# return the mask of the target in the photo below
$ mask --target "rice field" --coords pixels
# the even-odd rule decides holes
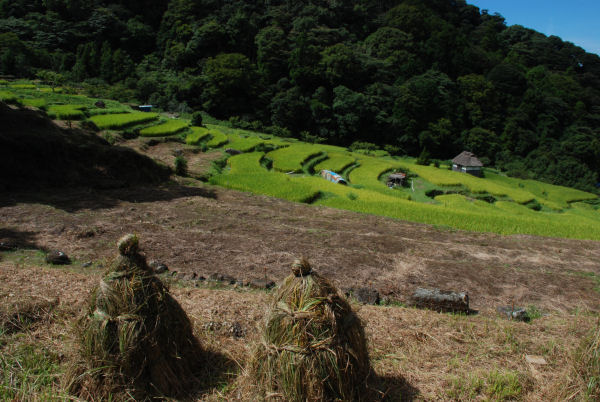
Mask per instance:
[[[190,127],[186,139],[186,144],[197,145],[204,143],[211,148],[233,148],[245,153],[230,157],[223,172],[212,176],[210,182],[224,187],[301,202],[429,224],[450,228],[506,234],[522,234],[600,240],[600,211],[597,206],[576,201],[597,200],[597,195],[573,189],[534,181],[510,178],[487,170],[483,179],[442,168],[416,165],[413,159],[392,158],[383,153],[377,156],[351,152],[341,147],[303,143],[293,139],[281,138],[207,123],[206,127]],[[82,96],[32,90],[25,88],[18,90],[19,97],[11,91],[0,91],[0,99],[13,99],[29,106],[48,108],[48,114],[62,118],[90,115],[89,120],[101,129],[121,129],[158,120],[158,113],[128,112],[128,108],[114,101],[105,101],[107,109],[94,108],[95,99]],[[339,185],[302,171],[308,161],[315,164],[313,168],[316,173],[323,169],[340,172],[352,165],[357,165],[348,175],[350,186]],[[174,134],[188,128],[187,120],[170,120],[141,130],[141,136],[160,136]],[[381,176],[394,170],[414,173],[413,187],[390,189],[380,180]],[[252,152],[263,144],[280,148],[267,153]],[[262,166],[263,158],[273,160],[272,171]],[[476,199],[478,194],[492,195],[497,198],[484,201]],[[544,207],[540,212],[531,209],[537,202]],[[448,191],[462,194],[449,194],[433,196]]]
[[[341,172],[356,162],[356,158],[347,154],[341,153],[337,153],[333,152],[328,154],[328,158],[322,162],[318,163],[314,168],[315,172],[318,172],[322,170],[329,170],[333,171],[337,173]]]
[[[70,104],[68,105],[52,105],[47,108],[47,113],[49,117],[53,119],[64,120],[79,120],[87,118],[84,112],[87,106],[83,105],[76,105]]]
[[[261,159],[265,156],[263,152],[253,152],[251,153],[245,153],[233,156],[228,159],[228,165],[230,168],[230,173],[233,174],[254,173],[267,172],[260,164]]]
[[[191,127],[191,132],[187,134],[185,141],[189,145],[198,145],[202,142],[210,137],[210,133],[207,128],[201,127],[197,127],[193,126],[195,127]]]
[[[14,94],[12,92],[4,91],[0,91],[0,101],[2,101],[8,103],[14,103],[18,101],[18,97]]]
[[[312,157],[323,153],[323,149],[317,145],[305,144],[301,143],[278,149],[267,154],[268,157],[273,160],[273,169],[282,172],[301,172],[303,163]]]
[[[207,142],[207,146],[211,148],[218,148],[227,144],[229,140],[226,134],[221,131],[217,126],[207,125],[211,136],[211,139]]]
[[[150,122],[155,120],[159,117],[157,113],[135,112],[131,113],[114,114],[100,115],[96,115],[89,118],[89,120],[93,123],[100,129],[120,129],[139,124]]]
[[[458,172],[456,172],[446,169],[429,166],[423,166],[405,161],[401,161],[400,166],[415,173],[424,179],[438,186],[463,186],[473,193],[487,193],[501,197],[508,197],[517,202],[523,204],[532,201],[535,197],[532,193],[516,186],[506,185],[499,181],[493,181]]]
[[[173,135],[186,129],[189,127],[189,124],[181,120],[172,119],[163,123],[153,126],[142,129],[139,133],[142,136],[147,137],[168,136]]]
[[[26,106],[33,107],[40,109],[47,109],[48,105],[46,99],[40,98],[25,98],[19,100],[20,103]]]
[[[244,152],[247,152],[254,149],[260,144],[264,144],[266,141],[261,139],[257,137],[245,137],[235,134],[230,134],[226,137],[228,137],[228,147],[237,150]]]

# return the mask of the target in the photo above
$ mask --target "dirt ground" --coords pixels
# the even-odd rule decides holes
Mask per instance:
[[[573,354],[583,336],[592,328],[597,318],[588,314],[551,314],[527,323],[513,322],[484,314],[472,316],[453,315],[393,306],[355,306],[365,325],[373,371],[369,381],[373,400],[405,401],[418,400],[481,400],[484,396],[493,400],[514,399],[530,401],[562,400],[576,381],[571,362]],[[245,372],[245,365],[259,336],[257,324],[263,320],[269,299],[269,293],[246,288],[191,286],[189,282],[170,282],[171,292],[180,303],[192,320],[197,335],[206,353],[213,378],[197,391],[197,400],[252,400],[245,391],[248,381]],[[94,268],[84,269],[76,267],[59,268],[46,266],[40,261],[43,256],[28,251],[5,255],[6,259],[0,263],[0,301],[3,306],[38,300],[59,300],[59,305],[43,321],[10,338],[8,346],[0,348],[9,358],[13,345],[35,344],[38,349],[52,351],[61,366],[67,366],[75,357],[76,347],[72,324],[83,311],[90,292],[100,279],[101,271]],[[493,389],[495,383],[502,392],[514,392],[514,397],[502,397]],[[56,388],[54,397],[61,395],[61,388]],[[513,390],[512,377],[518,386]],[[32,400],[45,400],[31,395]]]

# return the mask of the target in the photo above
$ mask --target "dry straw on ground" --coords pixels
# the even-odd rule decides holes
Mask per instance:
[[[292,269],[293,274],[287,277],[275,292],[264,326],[261,330],[261,339],[250,360],[249,373],[258,398],[270,400],[302,401],[311,400],[361,400],[366,387],[366,380],[370,371],[370,367],[365,334],[362,323],[346,300],[330,282],[312,271],[308,262],[304,259],[295,261]]]
[[[78,323],[78,334],[82,361],[73,367],[66,377],[66,387],[72,393],[85,399],[124,398],[144,399],[154,396],[173,396],[185,394],[195,382],[195,374],[201,361],[201,346],[194,336],[191,323],[185,312],[147,265],[145,258],[138,251],[138,238],[133,235],[127,235],[118,242],[119,253],[98,286],[93,292],[87,313]]]

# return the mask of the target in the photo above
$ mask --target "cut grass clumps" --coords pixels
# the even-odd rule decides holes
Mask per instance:
[[[158,113],[136,112],[132,113],[112,114],[102,115],[98,115],[90,117],[89,120],[101,130],[108,129],[116,130],[139,124],[140,124],[156,120],[158,117]]]
[[[99,400],[121,396],[137,400],[158,397],[183,395],[196,381],[196,375],[201,356],[200,344],[194,336],[191,323],[185,312],[147,265],[145,258],[138,253],[138,238],[134,235],[127,235],[118,242],[119,253],[102,279],[99,286],[93,291],[87,313],[78,323],[78,336],[82,362],[71,368],[66,378],[66,387],[70,393],[87,400]]]
[[[177,120],[173,119],[160,124],[142,129],[139,133],[141,136],[148,137],[168,136],[173,135],[186,129],[189,125],[185,122],[181,120]]]
[[[308,262],[303,259],[295,262],[292,268],[293,274],[286,278],[275,292],[261,335],[261,341],[252,355],[249,372],[259,398],[268,398],[276,394],[281,400],[292,401],[338,400],[360,400],[366,387],[366,379],[370,371],[369,357],[362,323],[344,297],[328,280],[313,272]]]

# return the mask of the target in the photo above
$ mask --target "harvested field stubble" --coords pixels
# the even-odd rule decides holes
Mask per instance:
[[[275,397],[279,400],[294,401],[317,400],[361,400],[366,387],[366,380],[370,370],[368,351],[362,323],[346,300],[330,282],[312,271],[305,259],[294,262],[293,274],[287,277],[276,291],[262,331],[261,340],[252,356],[249,369],[252,380],[257,386],[256,391],[261,398]]]
[[[200,344],[193,334],[192,325],[185,312],[147,265],[145,258],[138,253],[138,241],[135,235],[127,235],[118,242],[119,254],[97,288],[93,291],[87,314],[78,322],[80,350],[83,361],[71,367],[66,377],[66,388],[75,395],[88,399],[109,398],[118,395],[128,395],[136,399],[154,396],[172,396],[185,394],[196,381],[195,375],[201,363],[201,353]]]

